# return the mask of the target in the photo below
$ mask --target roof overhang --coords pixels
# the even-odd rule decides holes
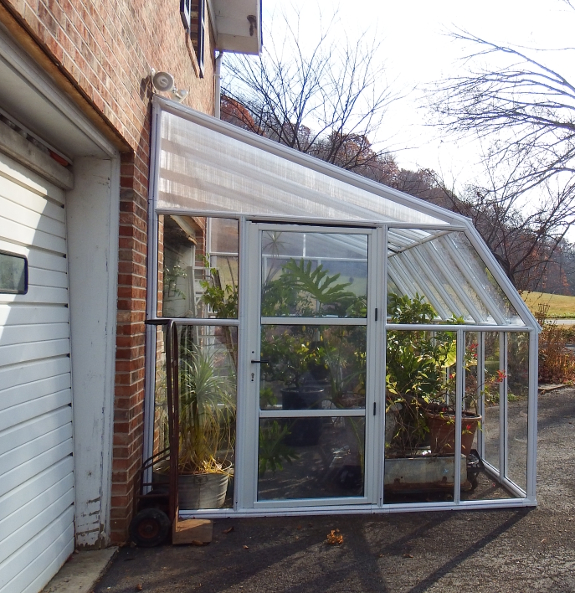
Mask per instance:
[[[258,55],[261,51],[262,44],[261,23],[261,0],[208,0],[216,35],[216,50],[223,51]]]

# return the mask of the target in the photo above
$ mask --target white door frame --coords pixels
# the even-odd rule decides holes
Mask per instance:
[[[380,505],[383,462],[383,444],[381,437],[384,419],[385,394],[383,365],[378,363],[384,354],[383,341],[384,314],[383,309],[383,261],[383,229],[357,228],[323,225],[274,224],[270,223],[245,222],[244,240],[242,248],[244,254],[241,286],[248,287],[249,295],[244,295],[240,317],[245,319],[245,340],[239,354],[239,366],[245,370],[242,382],[238,384],[238,391],[242,394],[238,408],[238,440],[236,448],[236,510],[275,510],[308,507],[338,508]],[[330,319],[329,325],[367,325],[367,373],[366,406],[364,414],[358,414],[358,410],[348,411],[319,410],[313,415],[338,416],[353,416],[365,418],[365,446],[364,495],[360,497],[257,501],[257,483],[259,418],[281,416],[281,412],[259,411],[259,381],[260,365],[250,361],[259,359],[261,327],[261,237],[263,232],[271,230],[334,234],[357,234],[366,235],[368,239],[368,309],[367,318],[362,320]],[[309,322],[318,324],[319,319],[314,318]]]

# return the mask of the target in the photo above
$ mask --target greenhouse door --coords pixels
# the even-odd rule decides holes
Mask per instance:
[[[376,319],[377,285],[370,254],[379,252],[372,248],[378,233],[371,229],[249,223],[247,236],[248,302],[246,312],[249,320],[248,371],[246,379],[248,398],[245,420],[244,459],[240,503],[254,508],[317,507],[375,503],[377,495],[373,469],[377,449],[372,436],[379,414],[376,390],[374,334],[371,321]]]

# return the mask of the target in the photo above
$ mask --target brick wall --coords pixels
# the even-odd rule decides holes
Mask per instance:
[[[121,166],[116,379],[112,481],[112,542],[125,542],[142,459],[145,359],[144,343],[145,325],[147,234],[147,198],[150,137],[150,105],[151,87],[147,78],[151,68],[168,71],[174,75],[177,87],[189,91],[185,104],[207,113],[213,113],[213,39],[206,39],[205,77],[200,80],[193,46],[181,23],[178,2],[161,2],[149,0],[0,0],[0,9],[24,32],[18,39],[35,58],[47,59],[57,83],[75,98],[87,115],[113,137],[123,154]]]
[[[0,0],[0,4],[6,7],[50,58],[60,71],[80,92],[98,113],[135,152],[138,148],[147,112],[150,88],[144,83],[151,67],[171,72],[175,76],[177,87],[191,91],[184,103],[204,112],[213,113],[213,62],[207,58],[205,79],[198,79],[192,42],[186,34],[181,23],[178,2],[159,2],[155,0],[100,0],[92,2],[88,0]],[[212,44],[206,43],[207,57]]]

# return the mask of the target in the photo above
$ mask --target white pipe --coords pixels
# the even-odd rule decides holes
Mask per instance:
[[[217,56],[215,60],[215,70],[214,77],[215,81],[214,114],[215,118],[220,119],[220,112],[221,90],[221,86],[220,82],[221,76],[221,60],[225,52],[220,51]]]

